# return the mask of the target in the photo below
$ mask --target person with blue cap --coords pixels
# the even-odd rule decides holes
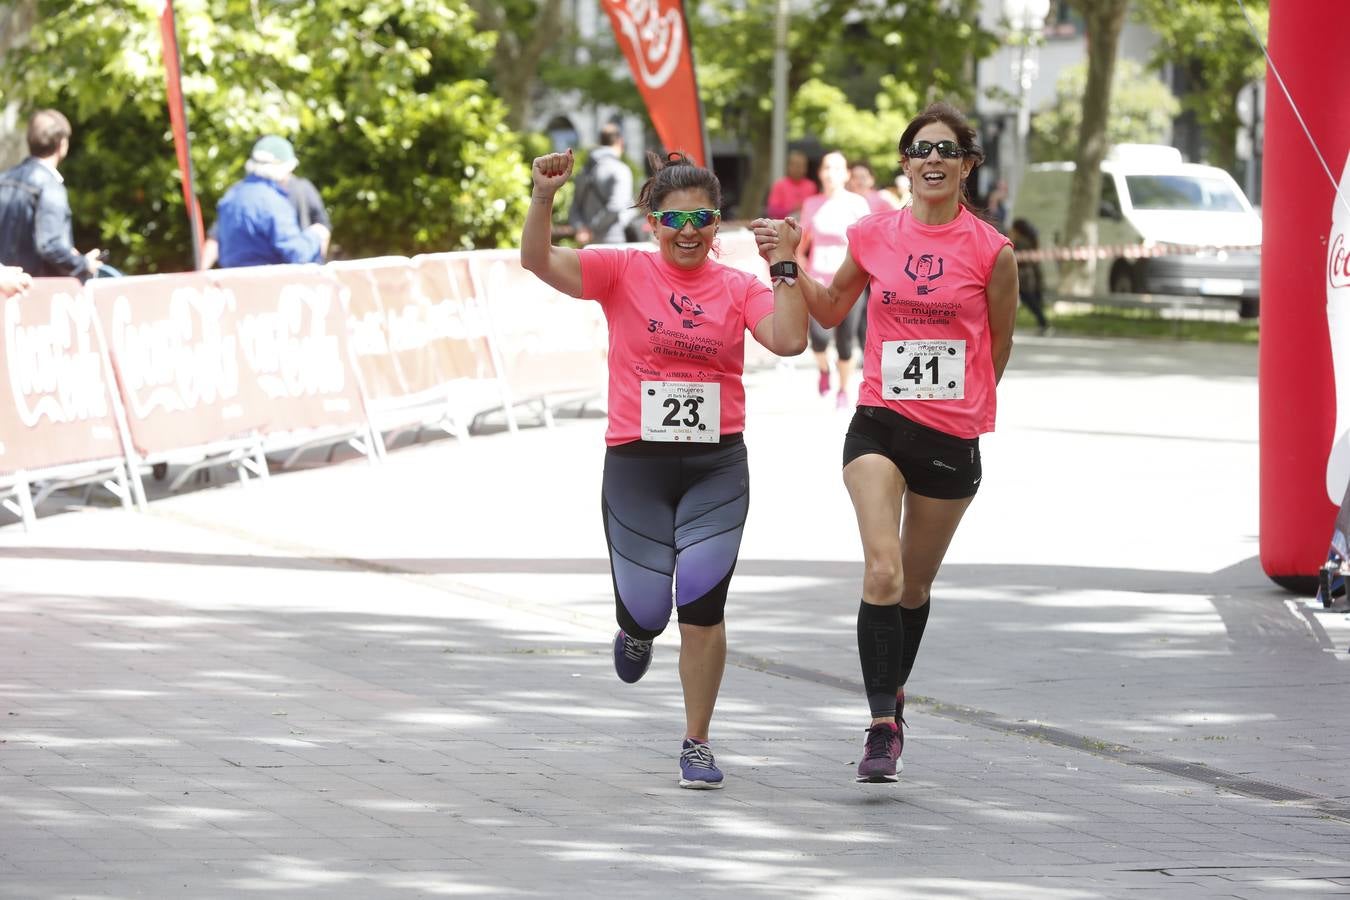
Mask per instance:
[[[286,188],[298,161],[291,143],[281,136],[269,135],[257,141],[246,164],[246,177],[228,190],[218,205],[215,231],[219,246],[219,265],[223,268],[276,264],[322,262],[331,232],[323,223],[313,222],[302,228]]]

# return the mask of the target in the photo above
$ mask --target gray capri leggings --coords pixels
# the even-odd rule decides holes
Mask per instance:
[[[866,309],[867,295],[866,290],[850,310],[844,320],[835,328],[827,329],[818,324],[814,318],[808,316],[809,336],[810,346],[813,352],[825,352],[833,335],[839,359],[849,360],[854,356],[855,338],[859,345],[864,344],[866,332]]]
[[[614,588],[618,624],[630,636],[647,641],[659,635],[669,623],[673,603],[680,623],[708,626],[722,623],[730,580],[737,560],[748,508],[749,478],[746,449],[741,434],[722,435],[719,445],[675,444],[637,441],[607,449],[602,482],[602,507]]]

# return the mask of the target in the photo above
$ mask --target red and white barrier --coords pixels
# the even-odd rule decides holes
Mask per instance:
[[[308,447],[347,441],[376,461],[383,452],[382,433],[432,426],[466,437],[476,416],[503,410],[513,431],[517,405],[535,407],[546,423],[555,404],[601,397],[606,385],[607,326],[599,305],[564,296],[521,268],[516,250],[503,250],[370,259],[319,266],[281,266],[95,280],[83,286],[71,279],[39,279],[26,294],[5,300],[4,365],[0,375],[0,503],[32,522],[31,484],[39,475],[47,488],[69,483],[69,477],[106,478],[127,504],[144,501],[139,472],[154,463],[186,463],[178,483],[202,465],[234,464],[241,479],[267,475],[266,453],[289,451],[287,464]],[[748,231],[722,237],[720,261],[768,278]],[[747,364],[765,361],[751,351]]]
[[[1016,251],[1014,255],[1018,262],[1115,259],[1120,258],[1131,259],[1154,258],[1175,255],[1190,255],[1201,254],[1211,256],[1223,253],[1244,253],[1249,254],[1260,251],[1260,245],[1230,245],[1224,246],[1168,244],[1130,244],[1118,245],[1068,246]]]
[[[3,366],[0,370],[0,501],[30,526],[33,518],[32,484],[58,485],[113,476],[110,485],[126,505],[132,500],[125,467],[125,447],[119,434],[116,399],[106,362],[107,356],[93,302],[76,279],[40,279],[25,293],[3,301]]]

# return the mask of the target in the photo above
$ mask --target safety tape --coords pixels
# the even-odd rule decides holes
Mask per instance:
[[[1075,246],[1016,251],[1015,258],[1020,262],[1034,262],[1056,260],[1082,260],[1116,258],[1135,259],[1175,255],[1199,255],[1223,258],[1232,253],[1239,254],[1260,253],[1260,245],[1228,245],[1222,246],[1202,245],[1157,244],[1150,245],[1139,244],[1133,245]]]

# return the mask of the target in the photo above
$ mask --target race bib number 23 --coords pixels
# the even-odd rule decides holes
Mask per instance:
[[[720,439],[720,383],[661,381],[642,381],[641,386],[641,439],[647,441],[719,443]]]
[[[939,400],[964,398],[966,342],[962,340],[909,340],[883,342],[881,372],[884,397],[893,400]]]

